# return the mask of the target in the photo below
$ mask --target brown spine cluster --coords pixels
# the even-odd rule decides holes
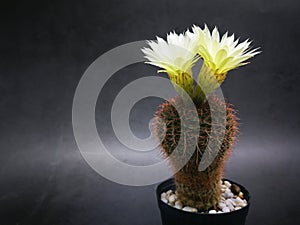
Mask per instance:
[[[156,134],[161,143],[160,147],[165,157],[169,157],[176,147],[176,155],[169,158],[171,168],[177,170],[179,163],[187,152],[191,154],[189,161],[174,175],[175,179],[177,194],[180,200],[183,204],[203,210],[207,210],[217,205],[221,197],[221,190],[220,181],[223,177],[224,163],[229,156],[237,135],[238,130],[237,125],[237,118],[234,110],[231,105],[223,102],[216,97],[210,97],[210,101],[196,106],[198,116],[199,120],[200,130],[193,129],[193,125],[198,128],[198,124],[195,124],[195,119],[190,117],[191,114],[190,109],[186,108],[179,97],[175,97],[160,105],[155,115],[154,126]],[[207,144],[209,140],[217,143],[221,143],[217,155],[209,166],[203,171],[199,171],[199,165],[205,151],[215,151],[215,149],[209,149]],[[185,119],[185,121],[189,121],[189,129],[183,133],[181,127],[181,119]],[[224,114],[220,113],[223,107],[226,111],[226,124],[224,137],[217,132],[224,132]],[[214,116],[214,130],[211,129],[212,125],[212,112]],[[182,144],[179,143],[179,138],[183,138]],[[177,110],[181,110],[179,114]]]

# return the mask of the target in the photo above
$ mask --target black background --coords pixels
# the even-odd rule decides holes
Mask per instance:
[[[0,79],[0,225],[23,225],[112,224],[149,225],[160,224],[159,213],[154,196],[155,185],[144,187],[130,187],[116,184],[101,177],[88,166],[79,153],[72,131],[72,104],[74,92],[79,81],[86,68],[98,57],[105,52],[119,45],[138,40],[153,39],[156,35],[165,37],[166,33],[172,30],[182,32],[193,24],[202,25],[206,22],[212,29],[215,24],[223,34],[226,30],[233,32],[243,40],[249,37],[253,42],[254,47],[261,46],[263,53],[251,60],[251,64],[230,72],[223,86],[224,95],[238,109],[241,120],[241,134],[232,156],[226,167],[225,176],[242,184],[250,190],[252,197],[252,203],[247,225],[299,224],[299,143],[300,108],[299,87],[300,83],[299,48],[300,32],[300,2],[296,0],[275,1],[267,0],[242,1],[238,0],[150,1],[98,1],[94,0],[80,1],[62,1],[25,1],[1,3],[0,66],[1,70]],[[122,85],[134,77],[132,68],[107,86],[103,99],[106,107],[97,106],[97,116],[99,124],[106,114],[101,109],[109,109],[109,104]],[[138,118],[132,122],[138,132],[148,132],[143,123],[152,116],[152,105],[143,100],[132,113]],[[140,74],[144,67],[151,71],[150,67],[141,65],[136,67]]]

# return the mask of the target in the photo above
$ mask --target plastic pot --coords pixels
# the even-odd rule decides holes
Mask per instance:
[[[241,185],[233,181],[227,179],[230,183],[238,185],[243,193],[245,198],[248,202],[247,206],[244,207],[238,210],[226,213],[215,214],[201,213],[197,213],[187,212],[173,207],[161,201],[160,197],[162,192],[165,192],[169,190],[175,190],[175,185],[173,179],[169,179],[159,184],[156,190],[157,199],[161,215],[162,224],[165,225],[244,225],[248,214],[250,203],[250,199],[249,192]]]

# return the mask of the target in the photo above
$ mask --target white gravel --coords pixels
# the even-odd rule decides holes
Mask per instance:
[[[215,208],[210,210],[207,212],[199,212],[200,213],[210,213],[208,214],[225,213],[235,211],[240,209],[246,206],[247,205],[247,201],[248,200],[244,199],[244,196],[242,192],[240,192],[236,195],[230,190],[232,184],[228,181],[223,181],[225,182],[220,181],[221,188],[222,192],[222,198],[221,200]],[[179,201],[177,196],[176,194],[173,190],[169,190],[166,192],[161,193],[161,200],[165,203],[178,209],[189,212],[198,212],[198,211],[198,209],[188,206],[184,205]]]

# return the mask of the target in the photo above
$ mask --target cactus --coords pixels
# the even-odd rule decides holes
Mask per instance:
[[[174,32],[167,35],[167,42],[158,36],[157,41],[148,41],[150,48],[141,49],[149,61],[145,62],[163,69],[157,72],[166,72],[179,95],[161,104],[154,116],[154,131],[160,142],[160,148],[164,156],[168,158],[174,173],[177,195],[179,199],[183,204],[205,211],[216,206],[221,201],[221,187],[220,182],[223,176],[224,165],[230,154],[238,132],[237,123],[237,117],[232,105],[224,101],[212,93],[225,81],[228,71],[248,63],[246,60],[261,52],[256,49],[250,50],[248,40],[238,44],[239,40],[235,40],[234,35],[227,37],[227,32],[221,38],[216,27],[211,33],[205,24],[204,30],[196,26],[182,34],[178,35]],[[210,165],[203,170],[199,170],[199,166],[207,151],[210,156],[213,152],[217,152],[216,156],[212,159]],[[193,81],[192,67],[201,57],[204,61],[196,82]],[[196,120],[190,107],[185,107],[186,95],[193,101],[196,111]],[[182,129],[182,120],[190,122],[188,129]],[[182,166],[181,163],[186,154],[190,156],[186,164]],[[216,149],[210,149],[209,140],[213,143]]]
[[[177,194],[182,203],[202,210],[206,210],[214,206],[220,201],[221,195],[221,187],[219,183],[222,177],[224,164],[230,153],[233,144],[236,139],[237,131],[237,118],[234,110],[231,105],[226,104],[226,131],[223,140],[219,140],[218,135],[212,135],[216,138],[215,142],[222,142],[221,148],[218,152],[217,156],[209,167],[203,171],[199,171],[198,168],[204,152],[207,146],[207,141],[211,133],[211,109],[217,110],[223,106],[224,102],[220,101],[217,97],[211,97],[210,106],[207,102],[197,107],[197,112],[199,117],[200,133],[194,133],[192,132],[187,135],[183,135],[185,146],[177,146],[180,135],[181,135],[180,118],[178,113],[174,106],[174,103],[179,106],[179,110],[182,110],[180,114],[184,117],[188,117],[190,114],[189,109],[186,109],[181,102],[183,100],[179,97],[175,97],[161,104],[154,117],[154,129],[157,137],[164,137],[163,140],[159,140],[161,144],[161,150],[166,157],[170,156],[173,152],[174,148],[177,147],[180,153],[178,158],[170,158],[170,164],[176,171],[178,162],[187,149],[193,152],[192,156],[186,165],[182,168],[174,175],[175,179]],[[224,118],[217,118],[218,121]],[[194,141],[197,140],[196,146]],[[165,128],[165,123],[168,126]]]

